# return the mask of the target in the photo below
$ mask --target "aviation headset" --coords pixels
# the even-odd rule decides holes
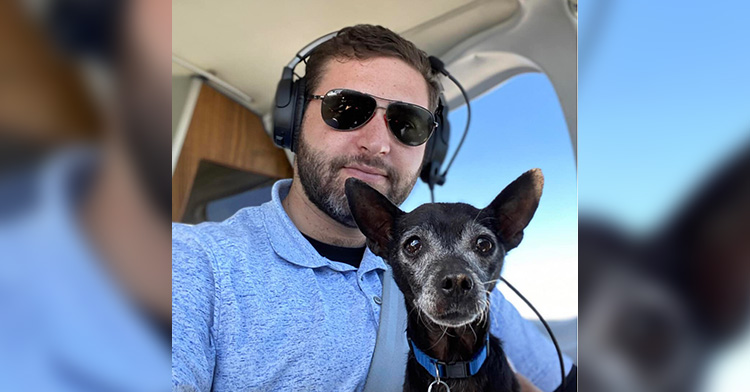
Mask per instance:
[[[273,136],[274,143],[280,147],[296,152],[296,143],[306,104],[306,77],[299,77],[295,80],[294,68],[301,62],[305,61],[318,46],[338,35],[338,31],[322,36],[301,49],[283,70],[281,79],[278,84],[275,96],[275,104],[273,110],[274,131]],[[449,111],[444,98],[441,93],[434,116],[438,125],[430,138],[426,143],[423,167],[419,177],[432,188],[436,185],[442,185],[445,181],[444,172],[441,176],[440,169],[447,153],[450,133],[450,127],[447,117]],[[435,71],[443,73],[445,71],[435,67],[434,57],[430,56],[430,61]]]

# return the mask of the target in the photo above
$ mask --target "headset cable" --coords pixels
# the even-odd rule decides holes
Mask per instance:
[[[469,128],[471,120],[471,110],[470,101],[466,92],[458,80],[451,75],[445,68],[444,63],[438,58],[434,56],[429,56],[429,60],[433,69],[441,73],[453,82],[459,89],[465,101],[467,108],[467,119],[464,131],[459,143],[444,172],[437,177],[443,179],[440,185],[445,181],[446,177],[466,138]],[[431,198],[431,202],[434,203],[434,186],[433,182],[428,184],[430,190]],[[448,114],[446,113],[446,119]],[[439,168],[437,170],[439,173]]]

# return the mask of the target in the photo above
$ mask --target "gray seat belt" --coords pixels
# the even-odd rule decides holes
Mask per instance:
[[[363,392],[402,392],[405,376],[406,366],[409,348],[406,336],[407,314],[403,295],[393,279],[391,266],[387,267],[380,277],[383,283],[382,302],[377,336],[373,356]]]

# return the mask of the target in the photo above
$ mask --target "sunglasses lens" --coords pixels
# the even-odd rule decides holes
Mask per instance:
[[[411,105],[400,103],[393,103],[388,106],[386,113],[388,125],[392,133],[403,143],[410,146],[417,146],[426,142],[429,138],[434,128],[434,122],[432,114],[425,109],[418,108]]]
[[[371,117],[376,109],[377,104],[374,98],[368,96],[354,91],[342,90],[333,90],[328,92],[322,100],[321,111],[322,117],[325,123],[334,129],[343,130],[353,130],[365,124]]]

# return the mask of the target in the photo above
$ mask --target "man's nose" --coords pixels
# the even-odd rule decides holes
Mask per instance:
[[[387,121],[385,115],[382,111],[377,110],[372,119],[363,127],[359,130],[359,134],[357,139],[358,147],[362,152],[366,152],[372,155],[385,155],[390,151],[391,141],[390,132],[387,126]]]

